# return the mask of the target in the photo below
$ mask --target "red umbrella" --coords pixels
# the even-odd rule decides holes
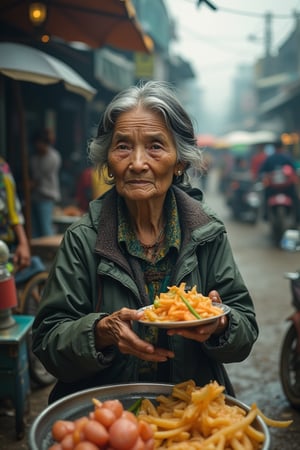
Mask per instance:
[[[84,43],[93,48],[98,48],[107,45],[126,50],[148,52],[152,49],[153,41],[144,34],[137,19],[134,7],[130,0],[55,0],[35,2],[20,0],[1,0],[0,13],[0,23],[12,26],[25,32],[31,36],[37,31],[42,35],[54,36],[69,42],[75,41]],[[41,20],[41,24],[33,25],[33,17]],[[36,9],[31,9],[31,20],[29,16],[30,9],[33,4]]]

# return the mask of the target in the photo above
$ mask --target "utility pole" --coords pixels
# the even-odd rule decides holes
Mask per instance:
[[[271,12],[266,12],[265,15],[265,45],[264,66],[264,74],[265,76],[269,75],[272,71],[272,64],[271,60],[272,56],[271,54],[272,46],[272,26],[273,16]]]
[[[295,21],[295,29],[297,38],[296,39],[297,42],[300,42],[300,14],[296,9],[293,13]],[[297,56],[296,54],[297,61],[296,65],[297,69],[297,71],[300,71],[300,49],[298,45],[297,47]]]

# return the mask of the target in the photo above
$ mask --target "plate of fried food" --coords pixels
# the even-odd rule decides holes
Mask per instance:
[[[162,449],[173,450],[216,450],[220,449],[235,450],[239,448],[254,450],[270,450],[270,438],[269,427],[288,427],[292,421],[279,421],[266,417],[254,402],[250,407],[238,400],[225,394],[224,387],[213,381],[199,388],[192,379],[175,385],[152,383],[133,383],[104,386],[90,389],[72,394],[48,406],[35,420],[31,427],[29,435],[29,444],[30,450],[84,449],[119,450],[142,448],[146,450]],[[133,421],[130,425],[127,420]],[[134,414],[134,419],[129,414]],[[127,426],[123,427],[126,420]]]
[[[191,290],[186,290],[185,283],[181,283],[180,286],[172,286],[168,288],[168,292],[162,293],[156,297],[153,304],[139,309],[143,314],[138,321],[144,324],[168,329],[172,328],[195,327],[212,322],[229,313],[231,309],[227,304],[213,302],[210,298],[198,293],[195,285]]]

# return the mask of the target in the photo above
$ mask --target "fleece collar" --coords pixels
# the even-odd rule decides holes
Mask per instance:
[[[122,266],[128,268],[129,266],[118,245],[117,238],[118,234],[117,229],[117,201],[118,195],[116,189],[113,188],[103,197],[91,203],[91,209],[92,219],[97,229],[97,237],[95,249],[96,253],[109,259],[116,261]],[[189,242],[194,230],[208,227],[210,223],[215,222],[221,223],[212,212],[205,207],[202,202],[193,198],[187,193],[175,186],[171,187],[175,195],[182,232],[182,246]]]

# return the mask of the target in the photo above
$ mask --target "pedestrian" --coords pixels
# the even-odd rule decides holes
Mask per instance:
[[[49,397],[49,403],[79,390],[109,384],[135,382],[158,382],[177,383],[191,378],[200,386],[215,380],[225,386],[226,393],[235,395],[223,364],[241,361],[247,357],[258,336],[258,329],[252,299],[234,260],[224,224],[206,204],[200,190],[191,188],[186,172],[191,165],[201,169],[202,153],[196,144],[195,133],[191,120],[179,102],[173,88],[164,82],[150,81],[131,87],[117,95],[107,107],[99,124],[97,137],[90,142],[90,159],[99,171],[107,167],[111,189],[102,196],[90,203],[89,212],[67,229],[56,256],[33,327],[33,351],[57,381]],[[144,325],[139,322],[141,315],[139,308],[153,303],[155,296],[182,282],[218,302],[223,302],[231,308],[230,313],[210,323],[191,328],[176,328],[168,330]]]
[[[21,204],[17,193],[15,180],[8,163],[2,158],[0,158],[0,239],[6,243],[13,255],[13,260],[14,270],[20,270],[30,265],[30,258],[31,256],[29,242],[24,227],[24,218],[21,207]]]
[[[31,189],[32,228],[32,237],[50,236],[54,234],[53,221],[53,212],[55,204],[61,199],[61,195],[59,178],[59,174],[62,162],[60,154],[53,146],[53,138],[48,129],[37,131],[34,135],[32,141],[34,148],[34,152],[30,160],[30,172],[32,184]]]

